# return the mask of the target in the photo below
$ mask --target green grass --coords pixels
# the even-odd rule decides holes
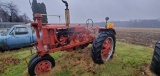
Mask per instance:
[[[119,43],[119,41],[117,44],[115,53],[116,57],[108,63],[107,63],[105,71],[102,71],[101,76],[108,76],[106,75],[113,76],[111,75],[118,76],[132,76],[136,75],[134,73],[136,72],[137,75],[141,75],[141,72],[138,70],[141,70],[141,67],[146,64],[149,64],[151,61],[153,50],[152,48],[149,48],[141,46],[131,45],[123,43]]]
[[[151,60],[153,52],[153,48],[143,47],[145,46],[140,46],[129,44],[118,42],[117,43],[116,49],[115,53],[114,58],[105,64],[103,65],[99,65],[92,67],[91,68],[91,69],[96,71],[96,73],[87,72],[88,68],[87,70],[84,70],[85,66],[77,65],[73,68],[69,66],[73,66],[71,65],[67,65],[67,68],[65,70],[61,70],[57,72],[56,73],[56,74],[61,75],[69,76],[71,75],[76,76],[78,72],[80,76],[141,76],[143,75],[142,72],[146,73],[151,76],[154,75],[150,73],[149,68],[149,67]],[[62,67],[63,65],[65,66],[64,62],[68,63],[69,60],[67,60],[63,62],[64,58],[60,58],[59,60],[63,61],[60,63]],[[68,72],[63,72],[66,71]],[[90,59],[89,61],[91,61]],[[76,56],[75,57],[76,59]],[[146,70],[143,70],[144,69]],[[67,74],[64,74],[65,73]]]
[[[118,42],[117,43],[115,53],[115,54],[112,60],[111,60],[105,64],[101,65],[99,65],[93,64],[96,66],[85,69],[85,66],[82,65],[88,63],[89,65],[93,63],[91,59],[90,54],[87,54],[82,52],[81,55],[77,55],[80,53],[76,52],[77,53],[71,52],[57,52],[50,55],[56,60],[56,67],[51,70],[55,76],[133,76],[137,75],[138,76],[142,76],[142,72],[145,71],[143,72],[147,71],[142,69],[147,69],[151,61],[152,56],[153,52],[153,48],[143,47],[145,46],[140,46],[129,44]],[[21,59],[20,64],[16,65],[12,64],[9,65],[5,71],[5,73],[0,73],[0,76],[22,76],[27,75],[27,66],[25,62],[22,58],[27,57],[25,56],[29,55],[30,51],[26,50],[27,51],[21,51],[10,53],[7,52],[3,54],[0,54],[0,59],[2,58],[6,58],[7,56],[14,55],[11,57],[14,57],[16,59]],[[81,60],[78,62],[85,62],[82,64],[74,65],[77,63],[75,63],[80,56]],[[95,70],[95,74],[94,72],[89,72],[87,71],[91,69],[92,71]],[[85,51],[88,49],[85,49],[81,51]],[[143,68],[143,66],[146,66],[146,68]],[[90,47],[91,46],[87,47],[90,48]],[[61,55],[61,56],[59,55],[60,53]],[[87,55],[82,55],[85,54]],[[84,59],[86,58],[87,60]],[[148,74],[151,75],[153,74]],[[73,53],[73,57],[72,55]],[[29,60],[28,58],[27,60]]]
[[[21,62],[17,65],[16,65],[12,63],[8,66],[7,65],[7,70],[6,68],[5,73],[0,73],[0,76],[23,76],[24,74],[28,75],[26,74],[27,70],[27,65],[25,61],[22,59],[28,56],[29,54],[30,56],[30,51],[28,50],[24,50],[26,51],[21,51],[15,52],[15,51],[8,54],[8,52],[4,53],[3,52],[3,56],[1,53],[1,57],[5,58],[4,59],[8,57],[11,57],[12,55],[12,58],[19,59],[20,61]],[[55,61],[57,59],[58,55],[60,52],[57,52],[50,55],[55,58]],[[31,60],[30,59],[30,58],[31,57],[27,58],[27,61]]]

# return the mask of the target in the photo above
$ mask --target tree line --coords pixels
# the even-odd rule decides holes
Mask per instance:
[[[123,27],[136,28],[160,28],[160,20],[158,19],[145,19],[141,20],[137,20],[123,21],[111,21],[114,22],[116,28],[117,27]],[[95,23],[97,24],[101,27],[105,26],[105,22],[98,22],[100,23]]]

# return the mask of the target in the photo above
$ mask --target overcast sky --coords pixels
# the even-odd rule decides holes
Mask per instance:
[[[160,0],[67,0],[69,4],[71,22],[74,23],[84,22],[89,18],[93,19],[95,22],[103,22],[106,16],[110,17],[111,22],[112,21],[117,20],[123,20],[140,19],[155,19],[160,18]],[[48,14],[57,15],[61,15],[62,21],[63,23],[64,21],[64,11],[65,7],[61,0],[36,0],[39,2],[44,2],[46,5]],[[28,18],[32,19],[32,13],[30,5],[28,0],[1,0],[4,2],[13,2],[17,5],[21,12],[21,13],[25,13],[30,17]],[[54,17],[49,17],[49,22],[53,23],[54,22],[58,22],[58,18]]]

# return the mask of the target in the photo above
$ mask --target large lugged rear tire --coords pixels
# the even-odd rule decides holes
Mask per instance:
[[[150,70],[159,76],[160,76],[160,42],[159,40],[156,44],[154,51],[154,52],[151,64],[150,69]]]
[[[113,56],[115,48],[115,42],[116,44],[115,38],[115,34],[110,31],[102,31],[96,38],[93,43],[92,46],[92,50],[91,55],[94,62],[98,64],[102,64],[105,62],[103,61],[107,61],[110,60]]]
[[[47,54],[43,56],[44,57],[38,58],[35,54],[35,57],[34,55],[30,62],[28,66],[28,72],[30,76],[34,76],[44,72],[47,72],[51,70],[51,67],[52,69],[55,65],[55,60],[49,55]]]

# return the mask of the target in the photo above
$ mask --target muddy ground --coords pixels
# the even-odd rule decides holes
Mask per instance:
[[[119,41],[133,44],[146,46],[154,48],[152,47],[154,47],[156,42],[159,40],[160,40],[160,28],[115,28],[117,35],[116,34],[117,41]]]

